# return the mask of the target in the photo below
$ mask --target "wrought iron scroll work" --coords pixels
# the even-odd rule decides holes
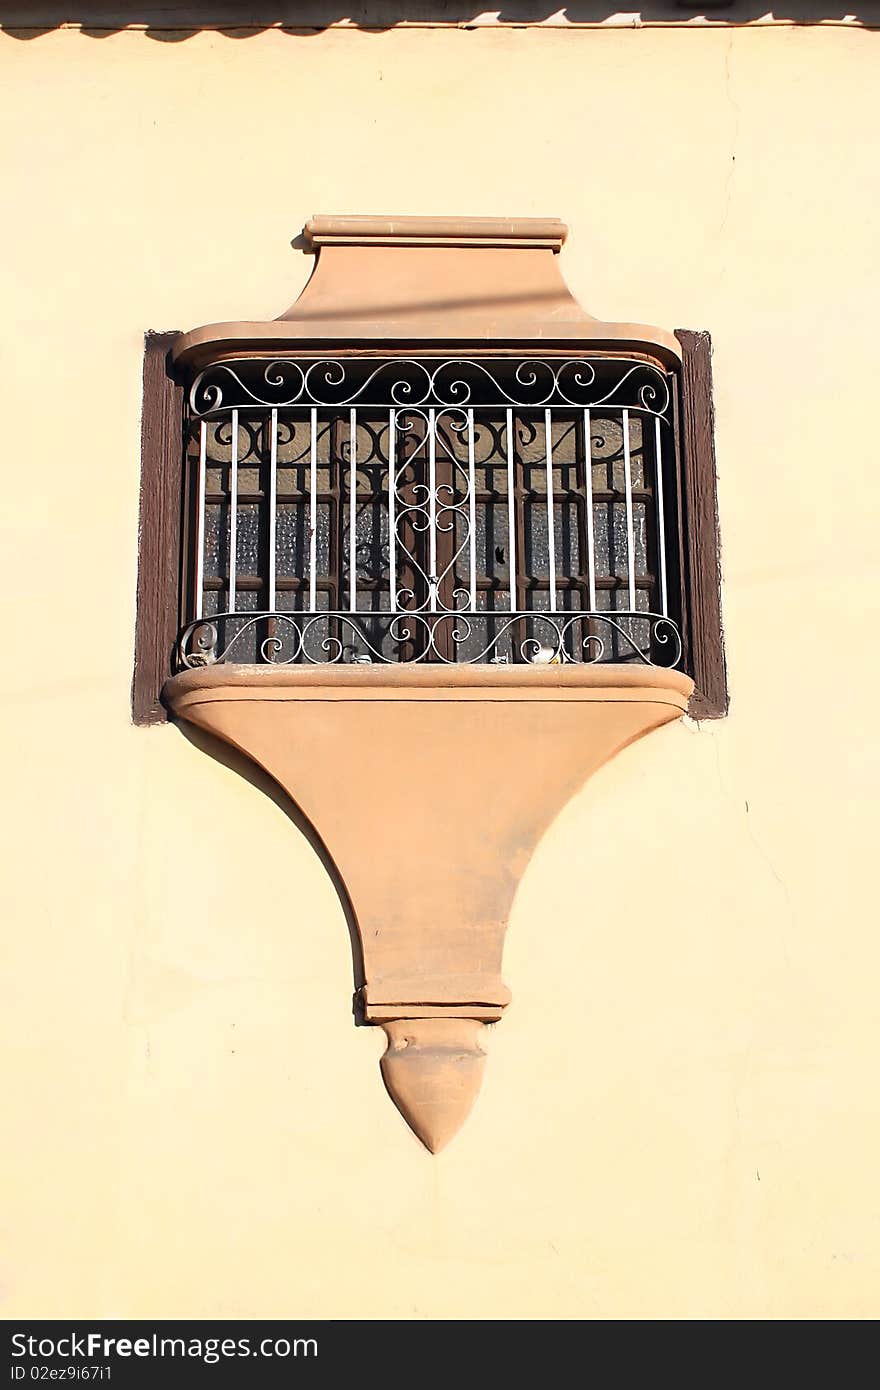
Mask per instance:
[[[413,641],[418,629],[424,637],[423,649],[413,663],[433,660],[448,664],[508,663],[511,657],[501,650],[524,623],[532,629],[528,636],[515,642],[515,660],[532,664],[594,663],[612,659],[611,642],[615,643],[615,655],[649,665],[676,666],[682,658],[680,631],[672,620],[649,612],[585,612],[567,613],[530,610],[516,613],[494,613],[481,610],[427,614],[410,611],[354,614],[348,612],[223,614],[190,623],[181,634],[178,646],[178,665],[185,670],[234,659],[236,646],[243,646],[249,634],[257,632],[259,660],[277,665],[335,663],[393,664],[398,660],[382,651],[385,637],[395,645]],[[444,655],[445,641],[450,641],[457,653],[474,635],[478,625],[497,629],[475,655]],[[642,648],[626,627],[637,622],[650,628],[651,656]],[[219,626],[230,620],[238,620],[236,630],[221,643]],[[272,623],[273,635],[259,637],[259,628]],[[349,632],[348,640],[334,633],[333,624]]]
[[[254,407],[287,408],[300,406],[378,408],[434,407],[438,409],[497,406],[533,409],[547,407],[637,409],[664,417],[671,403],[668,376],[647,361],[629,358],[548,360],[528,359],[519,361],[511,372],[503,371],[498,360],[394,358],[378,363],[370,359],[323,359],[310,362],[278,357],[268,362],[217,361],[197,375],[189,390],[189,407],[197,419],[225,409]]]
[[[627,660],[675,667],[682,658],[681,633],[666,608],[665,567],[662,612],[637,608],[628,422],[635,415],[656,440],[655,465],[659,476],[661,432],[672,438],[670,378],[647,361],[619,357],[583,359],[258,359],[215,362],[193,379],[188,396],[190,418],[202,435],[196,552],[197,604],[179,638],[176,661],[183,668],[230,660],[279,664],[340,662],[559,663]],[[311,468],[309,607],[281,611],[275,601],[274,544],[268,604],[261,611],[238,606],[233,571],[228,612],[205,613],[201,593],[206,522],[204,496],[207,428],[225,450],[243,429],[252,442],[271,424],[273,442],[270,527],[275,535],[274,469],[279,448],[295,447],[285,462]],[[596,609],[592,528],[588,538],[591,606],[558,605],[554,536],[553,432],[560,420],[586,438],[586,496],[579,499],[592,518],[590,413],[617,418],[624,435],[629,610]],[[484,466],[481,441],[488,440],[495,463],[512,449],[513,421],[519,411],[532,420],[532,440],[544,429],[546,531],[550,556],[549,607],[522,608],[512,552],[509,605],[478,607],[475,549],[475,469]],[[337,459],[339,507],[349,509],[337,564],[348,564],[351,599],[349,609],[317,607],[315,576],[315,490],[317,438],[328,438],[329,420],[349,417],[351,427]],[[357,538],[358,473],[384,463],[388,535],[374,581],[385,589],[377,609],[375,586],[366,611],[360,611],[359,571],[366,567]],[[505,504],[511,518],[518,506],[510,480]],[[655,544],[663,551],[662,490],[657,476],[661,522]],[[342,568],[334,581],[341,600]]]

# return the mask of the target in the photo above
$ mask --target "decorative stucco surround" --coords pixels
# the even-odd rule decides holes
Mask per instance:
[[[646,355],[669,367],[681,360],[681,347],[672,332],[640,324],[603,322],[588,314],[573,298],[561,274],[557,258],[569,229],[559,219],[430,218],[410,217],[390,218],[317,216],[308,221],[301,236],[304,250],[316,254],[315,270],[296,302],[274,321],[222,323],[199,328],[181,336],[172,352],[173,359],[183,370],[197,370],[217,358],[318,346],[335,352],[362,347],[459,347],[490,344],[496,348],[570,346]]]
[[[466,1118],[481,1083],[483,1026],[500,1019],[510,997],[501,979],[503,938],[515,890],[542,832],[589,775],[622,748],[685,713],[694,684],[682,672],[637,664],[510,666],[220,665],[182,672],[167,683],[163,696],[172,712],[235,746],[272,775],[306,814],[335,861],[350,900],[361,940],[364,974],[361,1001],[364,1021],[383,1026],[390,1043],[381,1065],[388,1090],[415,1133],[434,1152],[448,1142]],[[295,305],[273,323],[223,323],[184,334],[172,350],[179,369],[189,376],[218,361],[288,352],[419,349],[420,354],[478,344],[502,351],[561,350],[635,354],[669,368],[681,357],[677,339],[660,328],[596,321],[574,301],[557,268],[567,229],[556,219],[314,218],[305,226],[304,245],[318,254],[315,272]],[[480,801],[479,829],[469,827],[469,798]]]

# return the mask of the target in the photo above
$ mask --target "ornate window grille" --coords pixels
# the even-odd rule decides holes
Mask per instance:
[[[185,623],[176,650],[181,668],[223,661],[284,664],[337,662],[556,663],[611,661],[677,665],[681,659],[681,535],[674,376],[638,356],[286,356],[215,361],[193,379],[186,403]]]

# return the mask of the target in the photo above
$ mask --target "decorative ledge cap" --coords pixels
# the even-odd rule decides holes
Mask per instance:
[[[163,696],[176,714],[193,705],[215,701],[330,701],[335,700],[392,702],[396,699],[409,701],[558,702],[653,703],[668,704],[685,714],[694,682],[679,669],[636,663],[587,662],[555,666],[522,665],[418,664],[359,665],[327,662],[307,665],[221,663],[182,671],[167,681]]]
[[[587,312],[572,295],[560,271],[558,254],[568,234],[565,224],[557,218],[360,217],[320,215],[307,221],[300,244],[317,257],[313,274],[293,305],[273,321],[220,323],[182,334],[171,351],[174,362],[185,371],[195,372],[217,361],[242,356],[275,356],[290,352],[333,354],[362,350],[421,352],[453,347],[457,353],[471,350],[593,352],[641,357],[673,369],[681,360],[680,346],[671,332],[641,324],[602,322]]]
[[[567,238],[568,228],[561,220],[554,218],[522,218],[418,217],[414,216],[390,217],[316,215],[306,223],[303,232],[303,250],[313,251],[325,246],[403,246],[476,248],[480,247],[548,249],[558,253]]]

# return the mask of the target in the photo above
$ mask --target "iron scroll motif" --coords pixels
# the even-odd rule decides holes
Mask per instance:
[[[200,372],[189,390],[189,407],[196,419],[230,409],[316,407],[334,409],[352,406],[368,408],[421,407],[444,409],[500,406],[527,409],[552,407],[634,409],[659,417],[665,416],[671,403],[668,376],[645,360],[624,359],[519,360],[513,370],[505,373],[496,359],[391,359],[387,361],[323,359],[309,363],[289,358],[277,358],[269,362],[217,362]]]
[[[508,663],[545,664],[593,663],[622,658],[647,665],[678,666],[682,656],[682,640],[677,626],[669,617],[642,611],[627,613],[529,611],[497,614],[484,610],[427,614],[410,611],[353,614],[349,612],[220,614],[194,621],[183,630],[178,643],[177,668],[192,669],[235,659],[235,649],[252,640],[259,661],[276,665],[342,663],[365,664],[399,664],[402,644],[417,643],[418,654],[402,660],[411,664],[432,661],[448,664]],[[648,643],[640,645],[630,629],[636,624],[649,633]],[[272,624],[270,635],[259,638],[260,625]],[[232,632],[219,635],[230,623],[238,624]]]

